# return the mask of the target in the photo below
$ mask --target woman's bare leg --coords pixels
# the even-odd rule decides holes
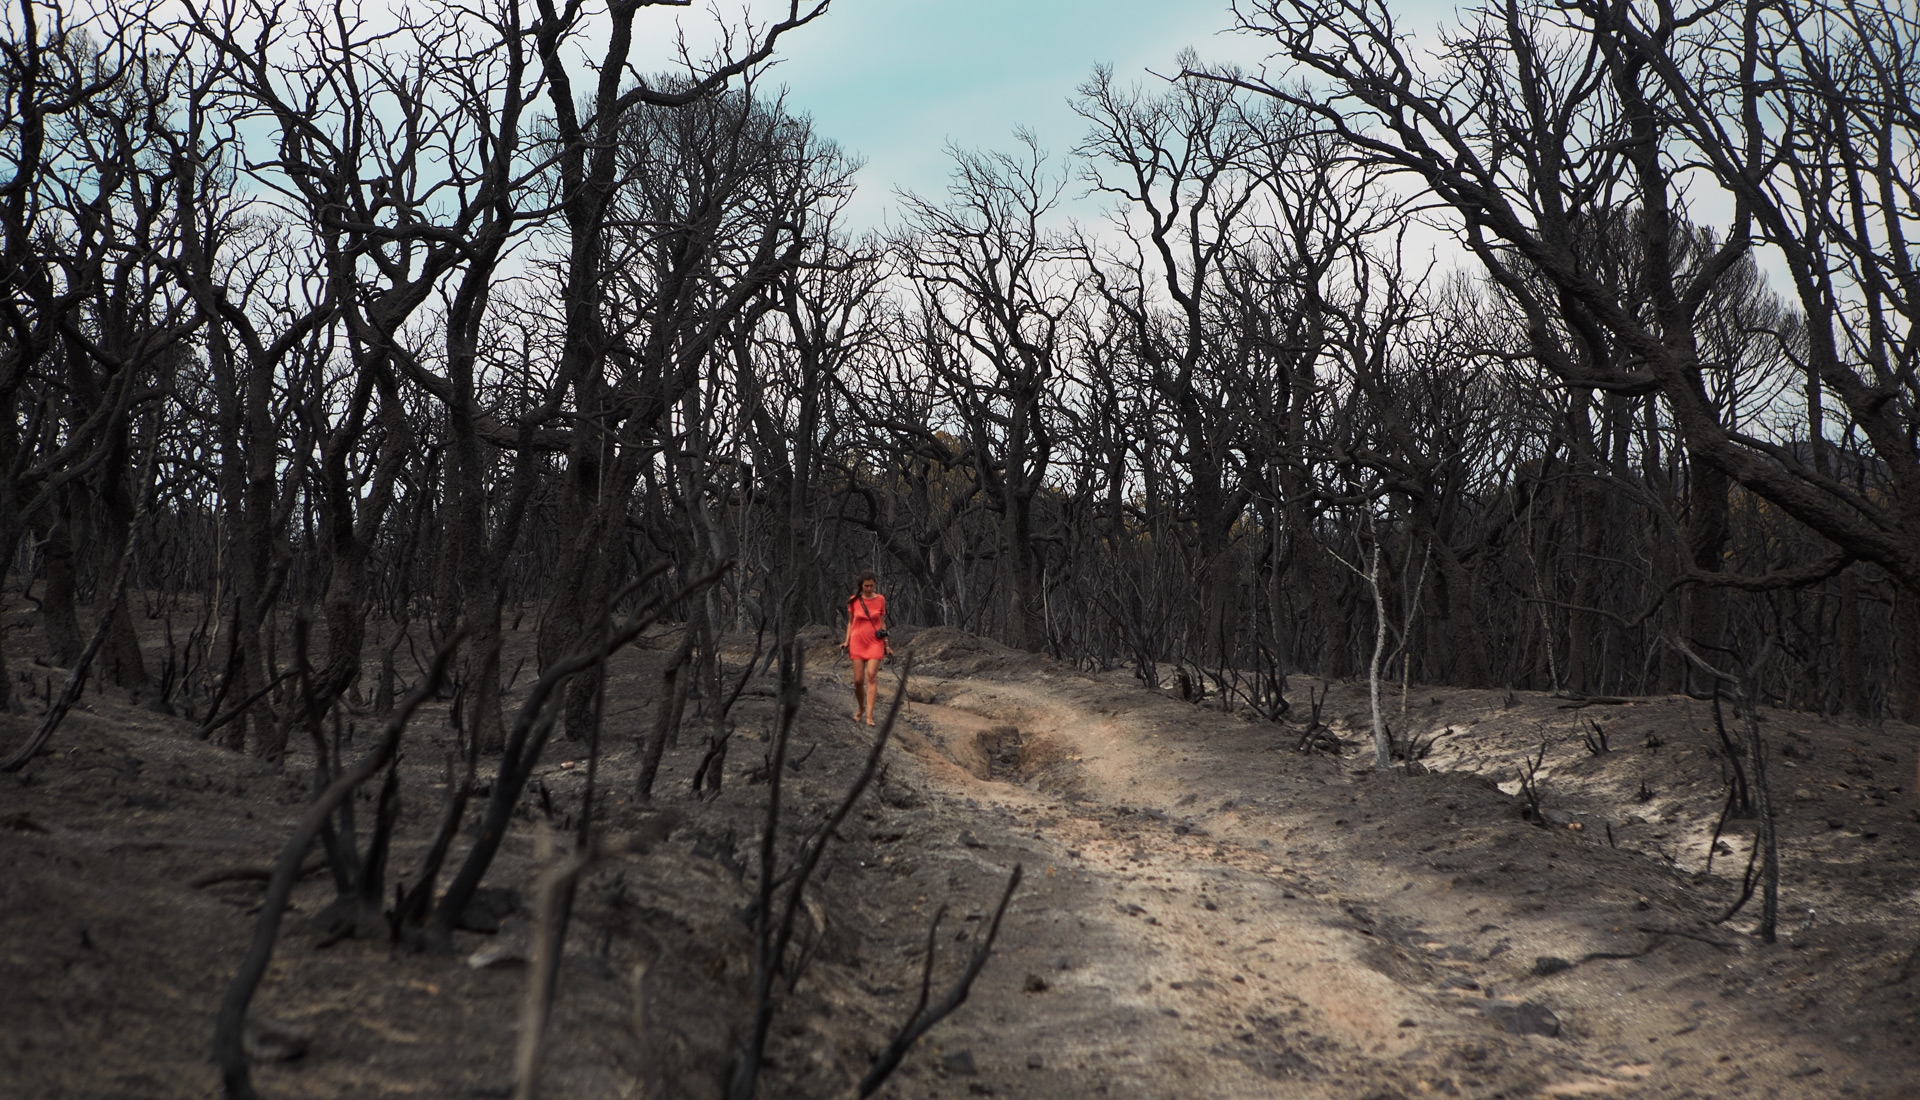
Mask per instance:
[[[877,683],[881,661],[877,659],[865,662],[865,682],[866,686],[865,695],[866,700],[865,721],[868,726],[874,725],[873,714],[875,700],[877,696]]]
[[[866,707],[866,687],[865,666],[867,662],[854,657],[853,662],[853,687],[855,698],[855,709],[853,717],[856,722],[862,720]]]

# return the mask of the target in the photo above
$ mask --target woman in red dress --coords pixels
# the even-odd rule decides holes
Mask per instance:
[[[877,583],[873,570],[864,570],[856,577],[856,593],[848,599],[848,629],[842,648],[848,651],[853,663],[856,706],[854,719],[874,726],[873,714],[880,665],[891,653],[886,626],[886,598],[876,591]]]

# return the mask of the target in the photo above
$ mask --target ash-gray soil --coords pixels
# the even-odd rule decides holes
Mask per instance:
[[[1124,672],[1088,673],[944,628],[902,646],[915,662],[882,773],[839,830],[808,893],[759,1096],[847,1096],[918,998],[933,913],[937,997],[977,945],[1013,866],[1025,869],[992,954],[965,1004],[915,1046],[882,1097],[1405,1097],[1919,1097],[1920,818],[1914,792],[1916,730],[1762,710],[1781,849],[1780,937],[1759,941],[1757,896],[1725,920],[1747,874],[1755,820],[1724,812],[1734,765],[1709,703],[1678,697],[1604,701],[1395,685],[1387,713],[1402,739],[1424,747],[1415,764],[1374,771],[1365,684],[1332,684],[1309,734],[1311,680],[1295,678],[1288,722],[1258,721],[1146,689]],[[195,738],[194,725],[99,689],[22,775],[0,777],[0,1089],[23,1098],[216,1096],[210,1052],[214,1012],[259,913],[263,878],[312,790],[307,757],[273,770]],[[718,794],[694,797],[690,780],[705,751],[712,700],[695,700],[650,801],[635,797],[639,736],[650,727],[674,631],[662,630],[614,659],[595,829],[620,852],[593,864],[573,911],[541,1094],[583,1098],[716,1097],[750,1012],[751,918],[777,703],[770,675],[746,680]],[[330,940],[309,923],[335,896],[324,868],[303,879],[254,1012],[264,1026],[255,1071],[264,1097],[506,1096],[527,976],[526,946],[542,822],[563,833],[583,808],[585,746],[556,739],[488,883],[504,889],[499,932],[458,932],[452,953],[405,952],[382,938]],[[851,695],[831,643],[817,637],[786,771],[780,857],[789,860],[855,776],[874,731],[850,721]],[[431,840],[457,735],[443,705],[423,711],[406,737],[393,875],[404,882]],[[23,741],[41,703],[0,720],[0,752]],[[16,685],[59,683],[59,671],[15,662]],[[728,684],[748,660],[752,639],[736,639]]]

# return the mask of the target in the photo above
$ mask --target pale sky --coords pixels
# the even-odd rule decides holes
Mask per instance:
[[[1149,72],[1172,73],[1179,51],[1192,46],[1205,61],[1234,61],[1255,69],[1267,50],[1264,40],[1229,33],[1228,0],[835,0],[825,18],[784,38],[770,81],[789,87],[788,108],[814,118],[818,132],[866,161],[852,215],[859,227],[876,226],[894,207],[896,189],[938,196],[949,178],[948,142],[970,149],[1012,149],[1016,128],[1027,127],[1058,161],[1070,153],[1086,129],[1068,102],[1098,63],[1109,63],[1122,83],[1155,80]],[[695,8],[676,11],[692,40],[705,33],[713,18]],[[1407,14],[1453,10],[1451,0],[1407,0]],[[786,9],[783,0],[751,0],[748,9],[760,20]],[[654,26],[669,36],[674,17],[656,8]],[[738,17],[739,0],[719,9]]]
[[[1152,79],[1146,71],[1170,72],[1180,51],[1191,45],[1204,56],[1248,55],[1251,41],[1220,33],[1230,20],[1222,0],[838,0],[823,24],[795,37],[773,77],[789,86],[791,106],[814,116],[820,132],[866,159],[857,218],[891,206],[896,188],[934,195],[944,188],[952,165],[944,147],[949,142],[968,148],[1011,148],[1016,127],[1028,127],[1055,157],[1064,157],[1083,136],[1084,125],[1068,102],[1097,63],[1111,63],[1123,80]]]

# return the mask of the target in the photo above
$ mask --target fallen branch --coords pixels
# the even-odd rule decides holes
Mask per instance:
[[[380,771],[394,755],[401,736],[414,711],[437,692],[449,660],[464,632],[456,632],[437,652],[426,677],[395,711],[377,745],[350,769],[337,777],[306,810],[275,865],[251,944],[223,998],[217,1018],[213,1052],[228,1100],[252,1100],[255,1096],[242,1037],[247,1009],[271,958],[286,904],[304,856],[327,818],[367,780]]]
[[[503,749],[479,835],[427,919],[427,929],[443,939],[449,937],[460,916],[478,888],[506,834],[513,813],[559,715],[558,697],[563,684],[573,675],[599,665],[635,639],[675,603],[719,580],[733,564],[729,561],[685,586],[673,597],[655,602],[597,642],[586,642],[544,672],[529,691]],[[656,567],[620,591],[602,609],[599,629],[603,629],[618,601],[664,570]]]
[[[264,865],[218,868],[190,879],[188,884],[191,888],[200,889],[228,882],[270,880],[274,871],[273,867]],[[296,879],[304,879],[328,867],[328,861],[324,857],[307,862],[297,871]]]
[[[1574,961],[1573,965],[1581,965],[1592,961],[1609,960],[1627,960],[1643,958],[1662,944],[1671,933],[1667,930],[1649,929],[1640,929],[1650,933],[1653,937],[1640,951],[1626,952],[1617,952],[1601,951],[1589,952]]]
[[[983,968],[992,948],[1005,911],[1022,877],[1023,866],[1016,864],[984,937],[971,956],[965,969],[938,1004],[928,1010],[926,1003],[931,972],[934,931],[929,931],[928,958],[923,968],[923,980],[920,998],[913,1013],[859,1084],[858,1096],[870,1096],[897,1067],[913,1044],[931,1028],[965,1002],[975,979]]]
[[[84,692],[92,665],[104,643],[113,623],[124,605],[130,568],[140,541],[137,536],[138,526],[147,517],[154,480],[158,443],[158,422],[156,418],[145,462],[136,510],[127,527],[127,537],[112,575],[109,600],[85,648],[71,669],[59,698],[53,701],[33,736],[12,755],[0,763],[0,773],[11,773],[25,766],[45,745]],[[0,675],[6,675],[4,667],[0,667]]]
[[[256,703],[273,691],[282,683],[298,673],[299,669],[288,669],[269,679],[267,683],[240,703],[217,716],[212,714],[199,729],[196,735],[200,740],[207,740],[215,732],[243,714]]]
[[[1702,933],[1679,929],[1663,928],[1655,926],[1636,926],[1639,931],[1651,934],[1665,936],[1675,936],[1692,939],[1720,948],[1729,950],[1736,949],[1738,945]]]
[[[755,1002],[753,1022],[730,1081],[731,1100],[752,1100],[773,1016],[773,983],[789,948],[806,886],[837,829],[870,784],[903,705],[911,662],[902,670],[901,681],[861,771],[810,844],[804,848],[795,865],[785,876],[778,873],[775,853],[786,752],[804,684],[804,650],[795,647],[782,659],[782,708],[769,768],[768,809],[761,836],[760,869],[755,920]],[[774,923],[774,894],[781,879],[789,877],[779,921]]]
[[[86,647],[69,672],[63,690],[47,711],[32,737],[13,754],[0,763],[0,773],[13,772],[25,766],[46,744],[84,692],[92,665],[124,600],[125,591],[124,576],[131,549],[123,554],[110,601]],[[129,539],[129,548],[135,540]]]
[[[530,964],[515,1060],[515,1087],[512,1100],[531,1100],[535,1096],[538,1074],[545,1055],[547,1026],[550,1019],[567,922],[565,914],[573,887],[597,854],[584,847],[553,862],[540,877]],[[553,835],[543,823],[536,845],[547,859],[553,846]]]
[[[1556,709],[1582,709],[1588,706],[1597,705],[1631,705],[1639,701],[1631,698],[1612,696],[1594,696],[1567,703],[1560,704]]]
[[[1526,764],[1526,770],[1518,776],[1523,793],[1528,803],[1528,821],[1537,826],[1545,827],[1547,822],[1541,808],[1541,792],[1537,775],[1539,768],[1543,765],[1549,742],[1544,739],[1537,755],[1523,755],[1523,760]]]

